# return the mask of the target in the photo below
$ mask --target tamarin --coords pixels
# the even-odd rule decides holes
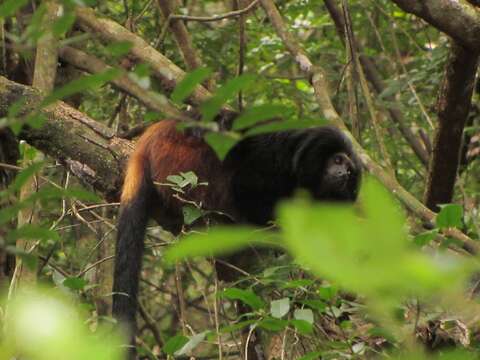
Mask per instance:
[[[183,223],[182,202],[174,195],[173,189],[162,185],[168,176],[190,171],[194,172],[201,182],[206,182],[209,186],[196,186],[187,195],[189,200],[201,203],[205,210],[220,211],[227,214],[237,222],[265,225],[274,218],[274,207],[279,200],[291,196],[298,187],[308,190],[314,199],[333,201],[356,201],[362,171],[361,164],[348,139],[340,130],[332,126],[325,126],[300,130],[289,130],[258,134],[242,139],[230,151],[222,162],[211,147],[199,136],[188,130],[184,132],[177,130],[177,122],[170,120],[164,120],[148,128],[138,141],[135,150],[128,163],[121,196],[121,210],[118,223],[113,291],[113,316],[126,325],[132,338],[135,332],[138,288],[146,228],[149,218],[154,218],[164,229],[179,234]]]

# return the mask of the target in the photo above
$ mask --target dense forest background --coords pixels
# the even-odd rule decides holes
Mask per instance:
[[[149,124],[167,118],[204,128],[206,140],[221,158],[240,138],[257,132],[335,124],[350,137],[366,171],[358,203],[350,207],[312,203],[304,193],[280,205],[276,225],[267,229],[236,227],[191,230],[188,226],[202,215],[201,204],[184,203],[185,239],[181,241],[152,222],[148,230],[139,302],[137,346],[140,357],[151,359],[245,359],[247,346],[253,345],[257,359],[328,359],[405,358],[477,359],[480,354],[477,253],[480,248],[480,87],[476,82],[480,47],[480,8],[477,1],[413,0],[157,0],[90,1],[58,0],[4,0],[0,5],[0,286],[2,290],[0,359],[122,359],[122,338],[111,316],[112,270],[119,196],[124,166],[137,138]],[[217,281],[211,256],[253,244],[275,245],[257,265],[231,284]],[[169,185],[181,195],[183,190],[200,185],[194,173],[172,175]]]

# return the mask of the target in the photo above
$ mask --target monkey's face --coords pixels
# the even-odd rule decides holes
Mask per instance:
[[[314,194],[315,198],[324,200],[345,201],[352,201],[356,199],[360,173],[360,169],[357,169],[357,165],[346,153],[341,152],[335,153],[327,159],[323,172],[323,176]]]

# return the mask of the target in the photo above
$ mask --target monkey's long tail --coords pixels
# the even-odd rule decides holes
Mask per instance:
[[[121,210],[118,222],[118,229],[115,256],[115,263],[113,285],[113,303],[112,312],[114,317],[127,328],[132,346],[136,329],[137,294],[141,268],[145,234],[149,215],[149,202],[152,196],[153,186],[149,175],[141,162],[133,160],[128,164],[122,195]],[[136,349],[132,348],[129,352],[129,358],[134,358]]]

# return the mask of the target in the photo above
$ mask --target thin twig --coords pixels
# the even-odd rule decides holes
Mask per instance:
[[[169,16],[167,23],[172,20],[178,19],[186,21],[209,22],[213,22],[218,21],[229,18],[237,17],[247,13],[251,10],[258,4],[259,0],[254,0],[252,3],[243,9],[229,12],[220,15],[216,15],[209,17],[198,16],[178,15],[173,15]]]

